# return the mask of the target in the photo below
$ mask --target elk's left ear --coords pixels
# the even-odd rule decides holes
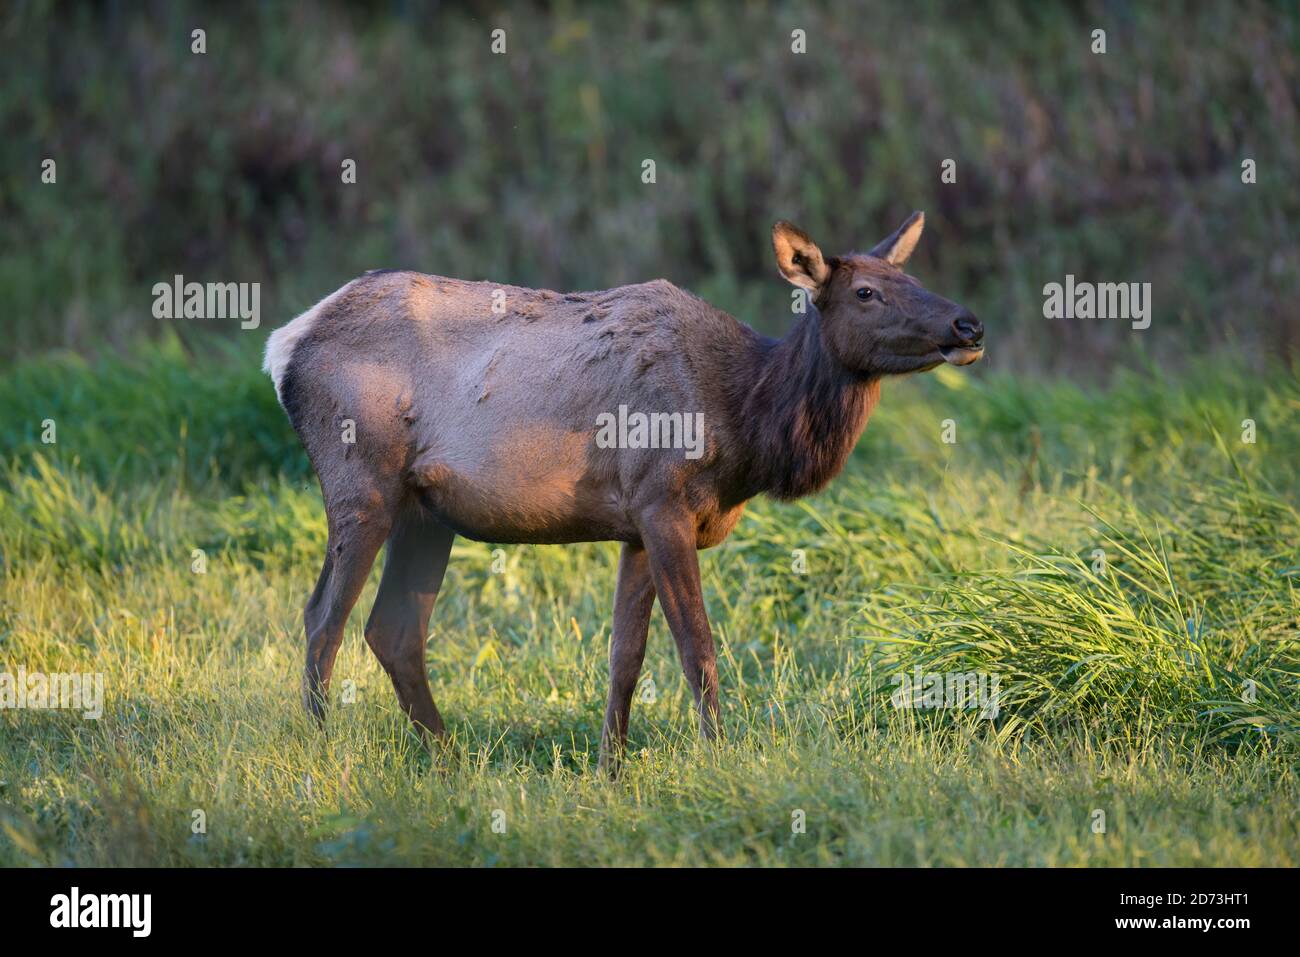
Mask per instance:
[[[910,257],[918,243],[924,228],[924,212],[916,211],[890,236],[881,242],[870,251],[870,255],[884,260],[895,266],[901,267]]]
[[[779,270],[786,279],[795,285],[815,291],[819,291],[829,278],[831,271],[818,247],[807,234],[794,225],[780,220],[772,228],[772,240]]]

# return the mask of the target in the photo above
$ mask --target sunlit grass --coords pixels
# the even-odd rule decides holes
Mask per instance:
[[[719,649],[727,740],[712,751],[695,743],[690,699],[663,622],[655,618],[645,670],[655,699],[634,705],[629,766],[616,784],[595,773],[616,546],[505,547],[505,572],[492,572],[492,546],[459,541],[434,619],[426,663],[454,738],[453,761],[437,765],[418,747],[359,631],[378,580],[373,575],[343,642],[328,732],[314,729],[298,705],[301,605],[319,567],[324,518],[287,429],[256,404],[179,424],[160,410],[156,426],[108,408],[107,381],[127,403],[139,387],[125,371],[98,378],[80,369],[64,391],[69,418],[55,447],[20,441],[25,407],[7,405],[9,465],[0,489],[0,670],[102,671],[108,695],[102,720],[38,711],[0,711],[0,864],[1066,864],[1295,864],[1300,655],[1296,382],[1287,374],[1251,379],[1225,371],[1193,381],[1125,378],[1106,391],[972,378],[892,383],[853,463],[827,494],[790,506],[758,501],[727,543],[701,559]],[[914,669],[999,675],[1000,712],[992,721],[966,710],[897,710],[890,702],[894,674]],[[202,364],[189,371],[214,395],[245,374]],[[170,448],[179,440],[216,457],[137,456],[135,447]],[[222,425],[233,420],[263,438],[252,452]],[[1248,446],[1233,429],[1246,416],[1259,421],[1259,442]],[[941,420],[957,420],[957,444],[940,442]],[[206,573],[192,572],[195,548],[204,552]],[[224,447],[242,466],[222,466]],[[191,832],[199,810],[207,833]]]

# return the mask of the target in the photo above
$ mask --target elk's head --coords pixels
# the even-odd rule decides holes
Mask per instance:
[[[783,220],[773,227],[773,241],[779,270],[790,282],[807,290],[821,317],[822,333],[831,352],[845,367],[867,375],[899,374],[929,370],[945,361],[958,365],[972,364],[983,355],[983,324],[967,309],[930,291],[901,269],[918,243],[924,226],[924,215],[916,211],[891,235],[866,254],[853,253],[827,258],[805,232]]]

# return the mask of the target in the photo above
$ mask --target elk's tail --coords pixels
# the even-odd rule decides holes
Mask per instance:
[[[295,348],[299,342],[314,326],[322,311],[352,284],[348,283],[285,325],[273,331],[267,340],[262,370],[270,375],[276,388],[277,397],[283,407],[285,403],[283,385]]]

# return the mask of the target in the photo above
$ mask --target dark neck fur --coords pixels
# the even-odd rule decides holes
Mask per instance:
[[[842,470],[879,397],[879,378],[869,378],[844,367],[828,350],[822,334],[820,313],[813,307],[780,341],[763,340],[749,367],[741,421],[751,455],[748,483],[780,499],[790,500],[819,491]]]

